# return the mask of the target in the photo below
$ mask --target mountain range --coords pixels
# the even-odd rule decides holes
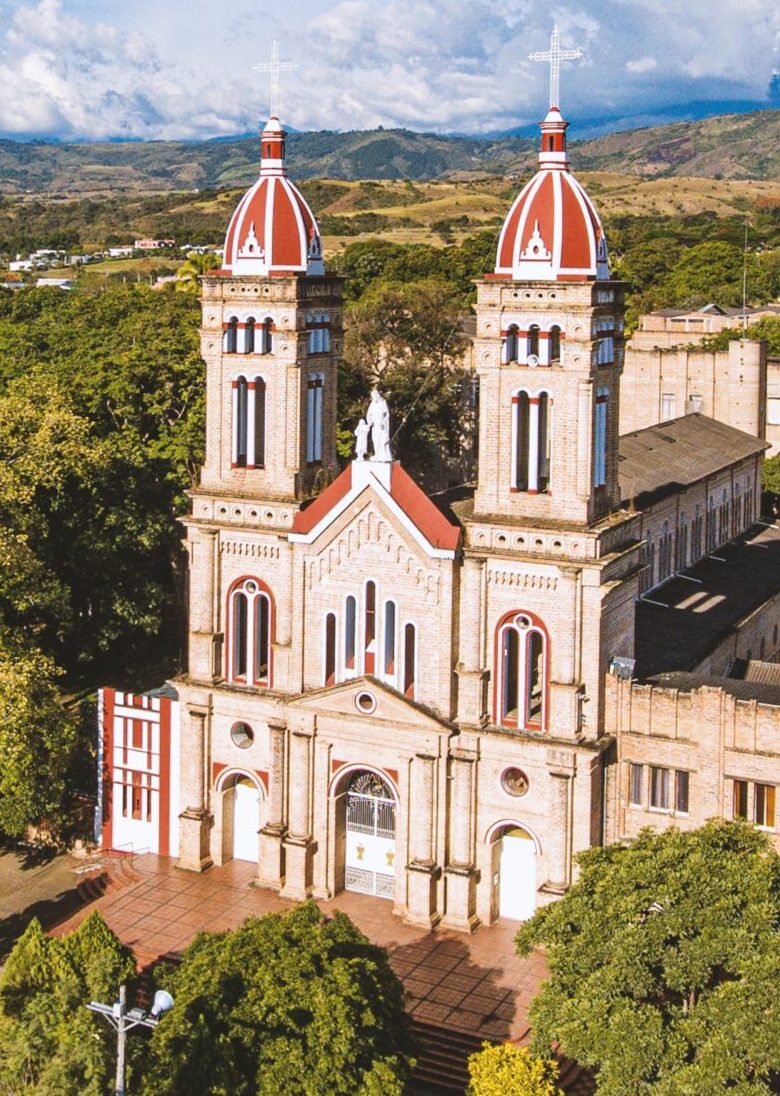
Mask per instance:
[[[248,185],[257,176],[258,142],[255,136],[199,142],[149,142],[88,144],[0,141],[0,194],[41,194],[68,196],[94,194],[187,191]],[[780,179],[780,109],[726,115],[612,133],[589,140],[569,142],[574,170],[628,173],[648,178],[667,176],[696,176],[730,179]],[[530,135],[481,139],[382,128],[373,131],[291,133],[287,142],[290,172],[297,178],[370,179],[467,179],[481,176],[525,174],[535,166],[537,140]]]

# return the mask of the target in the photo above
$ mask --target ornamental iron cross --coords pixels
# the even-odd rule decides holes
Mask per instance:
[[[569,50],[561,50],[559,29],[556,24],[552,30],[550,47],[549,51],[539,51],[529,54],[529,60],[550,62],[550,107],[556,109],[559,105],[560,61],[577,59],[583,56],[582,50],[578,48]]]
[[[269,117],[279,117],[280,109],[280,72],[294,69],[299,67],[292,63],[279,61],[278,43],[275,39],[272,44],[271,61],[253,66],[253,71],[270,73],[271,77],[270,84],[270,112]]]

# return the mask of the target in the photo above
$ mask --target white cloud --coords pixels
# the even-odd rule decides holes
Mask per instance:
[[[761,98],[765,92],[780,35],[780,11],[773,0],[741,0],[740,5],[688,0],[683,21],[677,0],[556,0],[551,8],[548,0],[300,0],[285,6],[257,0],[234,0],[222,7],[203,0],[0,0],[6,30],[0,33],[0,82],[14,93],[0,98],[0,132],[95,139],[116,136],[159,138],[211,136],[246,131],[265,113],[266,79],[252,72],[253,65],[268,58],[271,39],[278,38],[283,57],[299,66],[283,78],[284,119],[298,128],[361,128],[379,125],[439,130],[486,131],[535,122],[546,106],[546,66],[528,62],[528,52],[546,48],[553,20],[559,24],[563,46],[581,46],[585,57],[562,67],[562,105],[569,113],[590,116],[655,110],[667,103],[710,98]]]
[[[655,70],[658,66],[656,59],[649,56],[646,56],[626,62],[625,67],[627,71],[633,74],[644,74]]]

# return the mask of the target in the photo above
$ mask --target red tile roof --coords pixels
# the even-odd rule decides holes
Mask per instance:
[[[297,512],[294,518],[291,531],[296,534],[307,534],[349,493],[352,483],[351,464],[306,508]]]

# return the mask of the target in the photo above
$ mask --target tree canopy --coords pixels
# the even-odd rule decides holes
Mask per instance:
[[[176,1006],[151,1037],[142,1090],[148,1096],[248,1096],[255,1093],[259,1096],[401,1096],[410,1066],[401,985],[388,965],[384,951],[371,945],[344,913],[327,919],[312,901],[284,914],[248,919],[240,928],[221,934],[201,933],[184,953],[181,963],[163,984],[175,996]]]
[[[712,1096],[725,1090],[747,1094],[771,1093],[780,1072],[780,1012],[776,989],[780,975],[780,859],[764,834],[745,823],[717,821],[691,832],[643,832],[630,847],[595,848],[579,855],[580,879],[561,901],[541,910],[517,935],[519,953],[544,945],[551,974],[530,1007],[536,1049],[542,1053],[557,1041],[563,1054],[598,1070],[598,1092],[604,1096]]]
[[[564,1096],[555,1083],[558,1074],[558,1068],[554,1060],[535,1057],[527,1048],[506,1043],[497,1045],[485,1043],[481,1051],[471,1056],[468,1061],[470,1081],[466,1096]]]
[[[75,931],[59,939],[46,936],[36,918],[32,920],[15,945],[0,974],[0,1093],[16,1096],[64,1096],[73,1092],[85,1096],[102,1096],[108,1089],[115,1069],[116,1037],[105,1020],[84,1007],[90,1000],[115,1001],[119,984],[135,976],[135,964],[131,955],[95,911]]]

